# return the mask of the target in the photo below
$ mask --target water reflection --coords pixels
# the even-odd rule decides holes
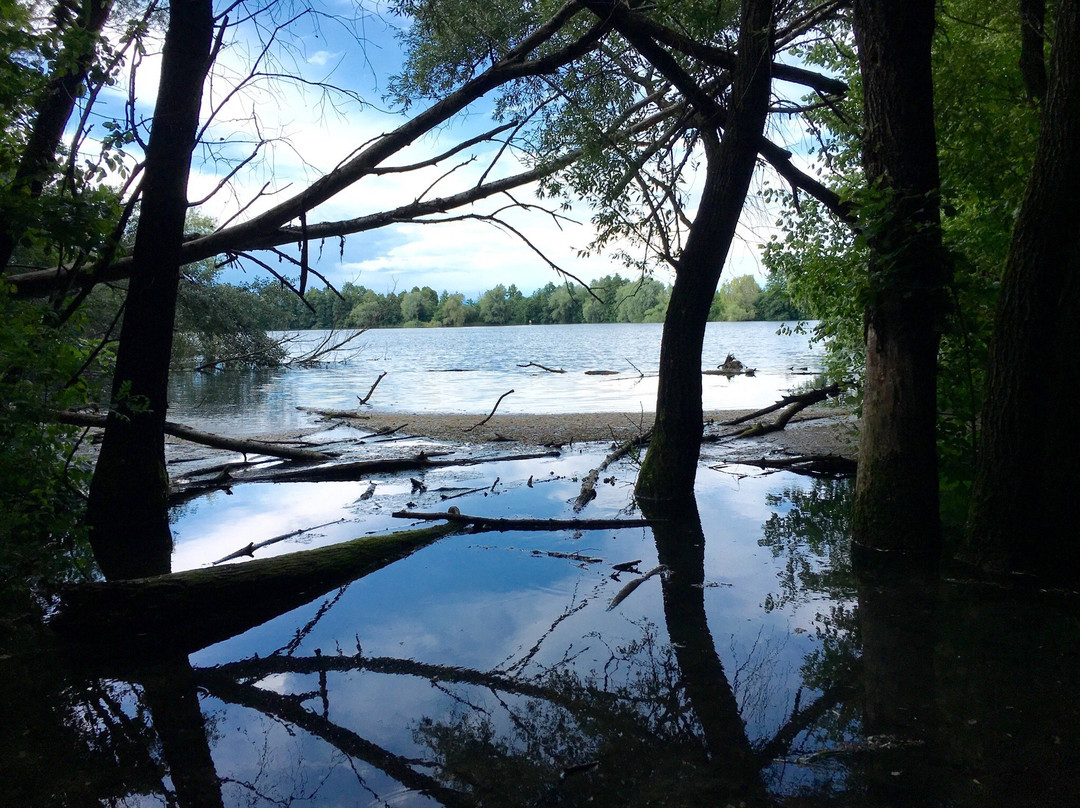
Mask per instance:
[[[0,804],[25,805],[540,805],[1071,806],[1080,778],[1080,617],[1074,598],[1056,593],[1017,593],[859,559],[851,566],[846,518],[850,483],[779,476],[741,483],[740,501],[758,495],[757,534],[731,515],[741,535],[731,542],[713,513],[722,490],[705,478],[701,511],[695,503],[649,532],[557,537],[536,533],[446,539],[361,581],[334,580],[308,592],[312,601],[248,633],[190,656],[167,651],[126,653],[123,638],[92,660],[82,643],[72,655],[41,634],[8,643],[0,680],[10,731],[0,734]],[[640,570],[663,564],[667,571],[644,582],[615,610],[606,606],[634,574],[579,567],[523,549],[580,549],[612,559],[642,558]],[[739,557],[761,547],[768,577],[751,592],[717,584],[716,567],[747,568]],[[184,633],[187,651],[220,638],[212,609]],[[469,639],[481,620],[501,627],[483,635],[492,648],[472,649]],[[403,644],[410,628],[441,632],[438,642]],[[596,508],[623,507],[613,489],[601,492]],[[576,486],[570,481],[552,498],[565,511]],[[495,512],[507,502],[493,495],[469,503]],[[788,621],[786,637],[762,629]],[[810,634],[800,634],[807,610],[814,613]],[[444,612],[442,623],[428,621],[429,607]]]

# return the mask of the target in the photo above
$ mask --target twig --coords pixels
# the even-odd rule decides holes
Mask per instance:
[[[244,547],[222,558],[211,563],[217,565],[236,558],[253,556],[255,551],[269,545],[289,539],[317,529],[347,521],[343,518],[315,526],[298,529],[257,543],[250,543]]]
[[[464,429],[463,432],[470,432],[474,429],[482,425],[491,419],[494,415],[500,403],[505,397],[514,392],[514,390],[512,389],[500,396],[490,414],[484,419],[471,427]]]

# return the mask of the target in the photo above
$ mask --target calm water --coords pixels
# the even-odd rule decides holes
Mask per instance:
[[[654,411],[661,328],[660,324],[608,324],[375,330],[364,333],[337,357],[342,362],[280,371],[181,376],[173,379],[170,418],[196,426],[224,428],[237,435],[294,428],[311,422],[296,406],[336,409],[355,408],[382,372],[386,373],[368,404],[378,411],[488,413],[502,394],[514,390],[499,406],[500,413],[627,412]],[[781,323],[709,323],[706,335],[702,369],[715,369],[730,352],[758,373],[754,377],[704,376],[703,402],[707,409],[762,408],[810,377],[793,373],[791,369],[820,370],[822,348],[810,345],[808,335],[777,335]],[[293,352],[322,341],[327,332],[305,332]],[[530,362],[566,372],[560,374],[519,366]],[[616,371],[610,375],[586,375],[589,370]]]
[[[1074,599],[1053,592],[1017,596],[947,575],[927,579],[910,570],[851,568],[848,523],[851,483],[720,467],[716,447],[704,448],[695,508],[651,528],[483,533],[449,536],[379,571],[323,593],[225,641],[187,653],[130,661],[123,645],[101,659],[47,645],[5,649],[0,684],[7,724],[0,736],[0,805],[245,806],[950,806],[1073,806],[1080,781],[1080,623]],[[588,447],[554,458],[508,461],[331,483],[241,485],[188,502],[174,511],[175,570],[202,567],[245,545],[330,521],[334,523],[259,550],[266,557],[412,526],[390,514],[405,507],[501,517],[571,517],[581,478],[602,459],[605,447]],[[636,465],[628,458],[610,468],[582,517],[636,516],[631,494]],[[438,354],[428,332],[388,332],[388,339],[413,340],[416,379],[455,356]],[[625,349],[604,346],[601,360],[523,353],[509,358],[583,368],[612,366]],[[272,388],[248,399],[251,423],[275,423]],[[206,423],[236,423],[232,410],[205,405]],[[311,395],[316,406],[339,406]]]

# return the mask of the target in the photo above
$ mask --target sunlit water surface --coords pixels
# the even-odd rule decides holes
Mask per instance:
[[[235,435],[292,429],[311,423],[311,416],[298,408],[355,409],[382,373],[386,373],[368,402],[371,408],[381,411],[448,413],[488,413],[502,394],[514,390],[499,405],[500,413],[629,412],[654,411],[661,330],[661,324],[608,324],[369,330],[320,365],[260,372],[174,375],[170,395],[170,418],[207,429],[213,422]],[[763,408],[821,368],[822,348],[811,345],[808,334],[779,334],[782,323],[709,323],[702,362],[703,370],[715,369],[730,353],[757,372],[753,377],[704,375],[703,403],[706,409]],[[302,332],[289,348],[296,355],[328,338],[330,332]],[[524,365],[530,363],[565,372],[555,373]],[[587,371],[611,371],[603,376]]]

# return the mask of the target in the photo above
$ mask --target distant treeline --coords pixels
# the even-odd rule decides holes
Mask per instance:
[[[578,285],[549,283],[526,297],[515,285],[498,285],[472,300],[460,293],[438,292],[427,286],[383,294],[349,282],[338,291],[322,288],[309,290],[303,300],[276,281],[263,281],[235,289],[233,293],[251,296],[247,310],[261,327],[270,330],[303,330],[310,329],[539,324],[663,322],[672,288],[652,278],[626,279],[615,273],[592,283],[592,294]],[[787,293],[779,276],[772,276],[763,290],[750,274],[726,280],[715,295],[709,318],[716,321],[809,319],[810,313],[799,308]]]

